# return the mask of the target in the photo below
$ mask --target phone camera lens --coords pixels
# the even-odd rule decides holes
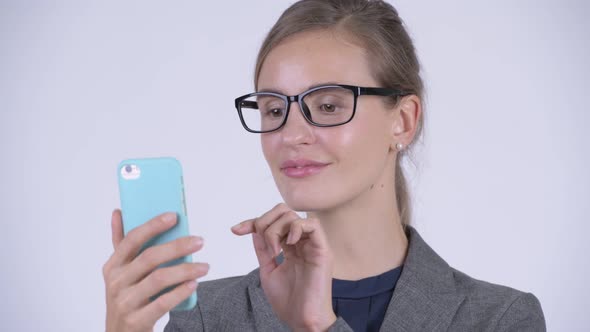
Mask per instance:
[[[127,173],[131,173],[132,172],[132,168],[131,165],[126,165],[125,168],[125,170]]]

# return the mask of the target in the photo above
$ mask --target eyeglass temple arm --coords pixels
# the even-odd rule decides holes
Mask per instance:
[[[389,96],[401,96],[410,94],[410,93],[395,89],[383,88],[361,87],[360,86],[359,91],[358,90],[359,95],[368,95]]]
[[[248,101],[247,100],[239,102],[239,106],[242,108],[247,108],[258,109],[258,103],[254,101]]]

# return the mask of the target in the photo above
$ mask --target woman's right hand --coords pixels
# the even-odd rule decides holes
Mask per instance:
[[[112,215],[112,239],[114,252],[107,262],[103,265],[103,273],[105,282],[107,311],[106,320],[106,332],[133,331],[152,331],[155,324],[160,318],[192,294],[196,288],[197,284],[195,279],[207,274],[209,267],[207,263],[185,263],[169,267],[155,269],[161,264],[193,253],[201,249],[203,245],[203,238],[192,236],[185,237],[161,245],[150,247],[138,254],[143,244],[155,236],[169,229],[176,224],[176,213],[165,213],[132,230],[124,237],[120,210],[115,210]],[[173,289],[154,300],[150,302],[150,297],[157,294],[162,290],[173,285],[178,285]]]
[[[301,218],[289,207],[282,202],[258,218],[247,220],[233,227],[232,231],[238,235],[252,234],[254,247],[260,266],[259,274],[262,288],[274,311],[281,320],[287,323],[293,331],[320,331],[327,330],[337,319],[332,306],[332,291],[333,255],[325,233],[319,220],[315,218]],[[284,260],[281,264],[277,263],[276,259],[282,248]]]

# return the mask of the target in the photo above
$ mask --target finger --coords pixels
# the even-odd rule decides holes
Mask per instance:
[[[233,226],[231,229],[234,234],[239,235],[244,235],[255,232],[255,222],[257,218],[253,218],[255,219],[250,219]]]
[[[256,255],[259,263],[261,280],[265,280],[268,274],[274,270],[278,266],[271,251],[266,242],[264,238],[260,234],[256,233],[252,233],[252,237]]]
[[[320,248],[327,248],[329,247],[328,243],[327,238],[319,220],[315,218],[308,218],[299,224],[301,230],[301,234],[300,238],[307,237],[311,240],[311,242]]]
[[[121,216],[121,212],[119,209],[115,209],[112,213],[111,221],[112,237],[112,241],[113,249],[116,249],[119,244],[123,239],[124,235],[123,234],[122,220]]]
[[[169,267],[160,268],[152,272],[136,285],[127,290],[131,297],[128,301],[129,308],[137,308],[148,303],[151,297],[170,287],[205,276],[209,270],[209,265],[205,263],[184,263]]]
[[[120,276],[120,285],[124,286],[131,285],[136,283],[162,264],[196,252],[203,247],[203,238],[196,236],[187,236],[158,246],[150,247],[145,250],[131,262],[125,274]]]
[[[136,313],[132,320],[140,322],[146,322],[146,326],[154,326],[159,319],[187,298],[194,292],[197,286],[197,282],[193,280],[182,283],[172,290],[160,296]]]
[[[275,221],[267,227],[264,233],[264,237],[266,241],[269,245],[272,250],[272,253],[276,256],[280,253],[281,247],[281,242],[287,237],[290,228],[290,224],[297,220],[300,220],[300,218],[294,211],[290,211],[283,214]]]
[[[122,265],[135,257],[141,248],[148,240],[172,227],[176,222],[176,213],[172,212],[168,212],[160,215],[141,225],[135,228],[128,233],[119,244],[115,252],[111,258],[111,261],[114,266]]]
[[[238,235],[242,235],[254,232],[255,231],[259,233],[259,234],[263,234],[267,227],[273,222],[277,219],[283,214],[287,212],[292,211],[285,203],[279,203],[274,207],[258,218],[247,220],[236,225],[232,227],[232,231]]]
[[[306,219],[300,219],[291,223],[290,226],[289,234],[286,243],[288,245],[293,245],[297,243],[300,240],[303,233],[303,225],[301,224],[305,223]]]
[[[254,223],[255,230],[258,234],[263,235],[268,227],[277,220],[283,215],[287,213],[294,213],[294,211],[288,207],[285,203],[278,203],[275,207],[264,214],[260,217],[256,219]]]

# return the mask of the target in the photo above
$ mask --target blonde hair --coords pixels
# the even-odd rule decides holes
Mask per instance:
[[[334,30],[352,38],[366,50],[369,57],[373,76],[381,86],[401,90],[423,99],[424,88],[420,73],[420,67],[413,43],[405,28],[403,23],[396,10],[392,5],[380,0],[302,0],[295,3],[286,10],[271,29],[262,44],[256,62],[254,82],[256,89],[261,68],[263,63],[267,56],[274,47],[290,36],[302,32],[314,30]],[[395,180],[396,199],[402,225],[409,225],[411,220],[411,205],[408,185],[401,165],[402,159],[413,143],[403,150],[398,156],[395,167]],[[419,137],[422,131],[423,123],[423,116],[421,112],[415,137]]]

